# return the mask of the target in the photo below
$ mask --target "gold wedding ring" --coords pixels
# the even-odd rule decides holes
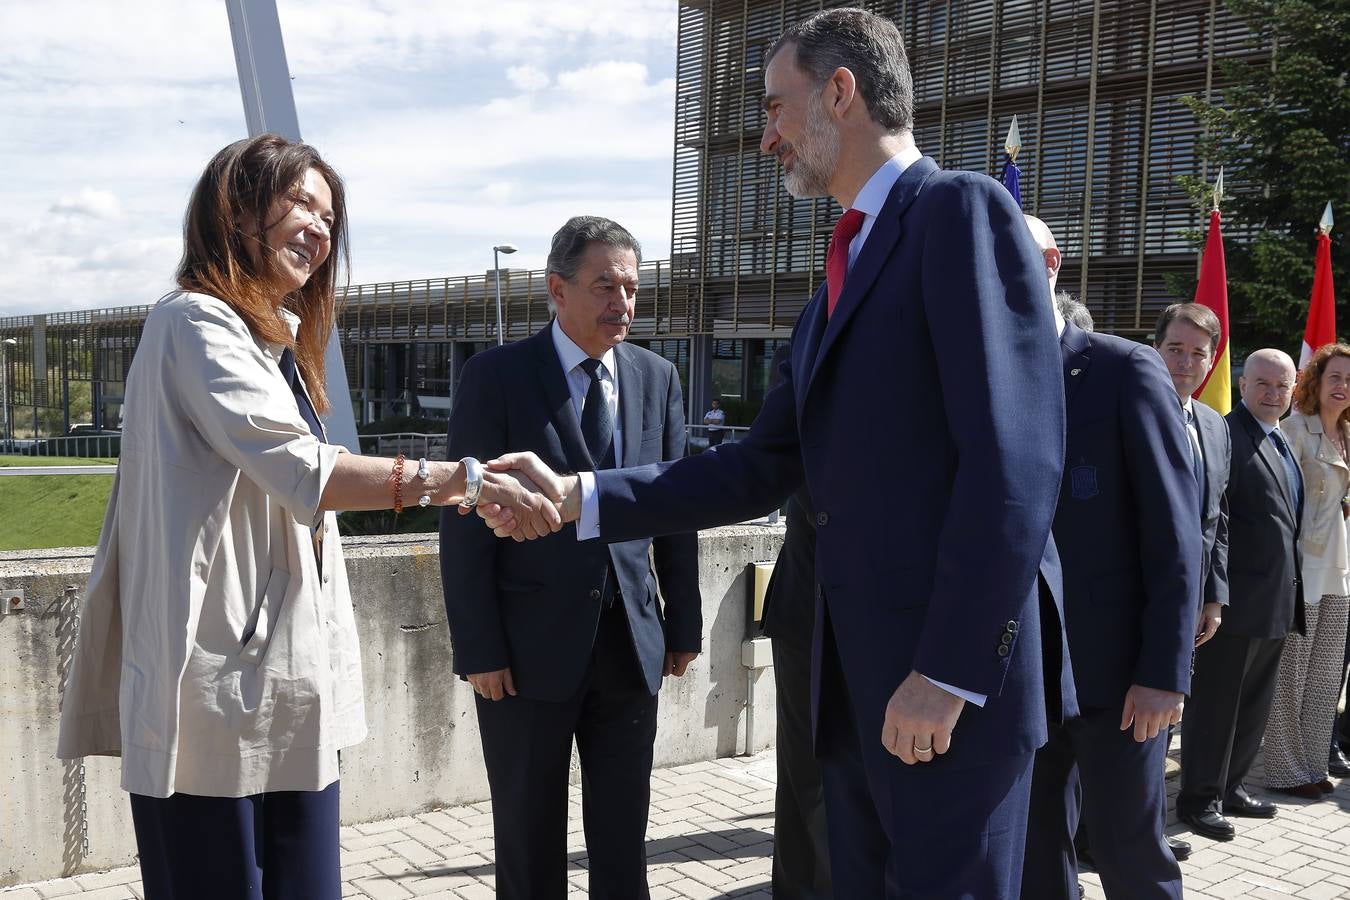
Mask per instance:
[[[928,747],[920,748],[916,746],[913,746],[913,752],[916,754],[921,754],[930,753],[934,750],[931,743]]]

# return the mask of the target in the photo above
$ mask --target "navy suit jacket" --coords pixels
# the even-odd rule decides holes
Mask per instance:
[[[1279,639],[1294,631],[1304,631],[1303,587],[1301,580],[1301,552],[1298,544],[1301,526],[1279,454],[1257,421],[1241,402],[1226,417],[1232,444],[1231,470],[1227,493],[1229,516],[1229,547],[1228,583],[1232,600],[1226,610],[1221,628],[1228,633],[1252,638]]]
[[[1110,335],[1089,333],[1068,322],[1061,338],[1065,384],[1067,425],[1065,471],[1053,529],[1063,568],[1066,623],[1079,702],[1086,708],[1118,707],[1132,684],[1188,694],[1203,560],[1199,494],[1183,412],[1165,366],[1152,347]]]
[[[520,696],[558,701],[575,693],[591,659],[608,564],[614,565],[646,687],[656,694],[666,650],[700,651],[702,626],[696,534],[684,532],[655,540],[653,555],[665,609],[657,603],[657,583],[649,562],[650,538],[610,544],[577,541],[575,525],[566,525],[557,533],[531,542],[500,541],[474,516],[461,516],[451,507],[442,512],[440,556],[444,594],[453,651],[453,672],[464,675],[510,668]],[[463,369],[448,429],[448,457],[489,459],[509,451],[533,450],[547,465],[564,472],[593,469],[548,324],[532,338],[474,354]],[[679,378],[672,363],[649,351],[624,343],[616,347],[623,462],[636,464],[676,459],[684,455],[687,442]]]
[[[1202,493],[1202,513],[1203,553],[1205,564],[1202,568],[1202,602],[1228,605],[1229,601],[1227,568],[1228,564],[1228,519],[1227,488],[1230,476],[1231,438],[1227,424],[1218,412],[1200,401],[1192,399],[1192,405],[1205,464],[1206,483]]]
[[[879,741],[887,700],[912,670],[989,698],[985,708],[966,705],[943,765],[965,765],[1032,750],[1046,740],[1048,713],[1041,640],[1062,643],[1058,621],[1042,622],[1039,568],[1047,550],[1063,464],[1063,387],[1042,259],[1009,192],[987,176],[941,170],[927,157],[906,168],[889,194],[827,320],[824,285],[807,305],[793,332],[790,357],[745,439],[675,464],[597,473],[602,536],[607,540],[711,526],[765,514],[805,480],[814,503],[817,541],[815,569],[860,732]],[[825,608],[818,602],[815,642],[819,654]],[[814,685],[818,710],[819,664]]]

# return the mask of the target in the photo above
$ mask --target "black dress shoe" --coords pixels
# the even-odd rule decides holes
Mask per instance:
[[[1165,836],[1166,841],[1173,855],[1178,862],[1186,860],[1191,855],[1192,849],[1191,845],[1187,842],[1170,836]]]
[[[1328,774],[1338,777],[1350,777],[1350,759],[1348,759],[1340,747],[1333,747],[1329,754],[1328,765]]]
[[[1335,786],[1332,782],[1327,779],[1323,779],[1316,784],[1323,794],[1330,794],[1334,792]]]
[[[1218,841],[1232,841],[1235,836],[1235,830],[1232,824],[1220,814],[1209,808],[1196,813],[1178,813],[1178,819],[1189,827],[1196,834]]]
[[[1275,817],[1278,809],[1275,804],[1255,798],[1243,788],[1239,788],[1232,796],[1224,801],[1222,805],[1223,813],[1230,816],[1250,818],[1266,819]]]

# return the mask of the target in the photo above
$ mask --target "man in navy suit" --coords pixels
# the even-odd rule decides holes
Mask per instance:
[[[573,738],[580,752],[590,897],[629,900],[647,898],[645,840],[659,688],[664,674],[681,675],[700,649],[702,628],[695,534],[616,543],[577,542],[573,526],[529,544],[498,540],[475,520],[449,510],[442,518],[440,559],[455,671],[473,684],[492,801],[499,898],[561,900],[567,895],[567,795]],[[678,459],[687,446],[680,385],[674,365],[654,353],[625,343],[638,283],[639,245],[629,232],[608,219],[577,216],[556,233],[548,260],[548,290],[557,318],[531,339],[478,353],[464,366],[448,430],[448,456],[489,458],[512,448],[529,448],[553,468],[576,471]],[[665,609],[657,601],[657,583],[648,563],[651,548]]]
[[[1297,372],[1287,353],[1264,348],[1249,355],[1239,384],[1242,400],[1226,417],[1231,439],[1231,470],[1227,491],[1229,556],[1228,585],[1230,598],[1219,632],[1196,652],[1191,705],[1183,724],[1181,784],[1176,803],[1178,818],[1199,834],[1221,841],[1233,840],[1236,830],[1227,817],[1271,818],[1277,806],[1251,795],[1242,783],[1257,755],[1275,690],[1276,676],[1285,638],[1293,630],[1303,631],[1303,595],[1299,539],[1302,502],[1302,478],[1278,425],[1289,406]]]
[[[767,121],[761,148],[779,159],[794,197],[833,196],[844,208],[826,259],[827,277],[798,320],[783,376],[743,440],[677,463],[559,478],[564,517],[580,519],[578,533],[610,540],[710,526],[764,514],[805,481],[814,502],[817,540],[813,680],[817,751],[822,761],[834,892],[847,898],[1012,898],[1018,895],[1034,751],[1073,700],[1054,597],[1058,578],[1050,532],[1063,464],[1063,387],[1045,276],[1017,205],[999,183],[979,174],[941,171],[913,145],[912,85],[900,34],[890,20],[858,9],[830,9],[791,26],[770,52],[765,75]],[[482,513],[503,534],[515,519],[487,508]],[[513,456],[498,465],[530,467],[530,460]]]
[[[1049,900],[1079,897],[1073,839],[1081,807],[1096,866],[1108,897],[1181,899],[1181,871],[1163,835],[1167,798],[1162,773],[1167,726],[1179,720],[1189,681],[1201,576],[1201,528],[1196,462],[1168,373],[1151,347],[1114,336],[1090,333],[1060,319],[1067,425],[1065,473],[1052,531],[1062,559],[1065,617],[1080,714],[1051,729],[1050,740],[1036,755],[1021,896]],[[1045,251],[1055,247],[1045,223],[1027,216],[1033,234]],[[1043,298],[1050,305],[1060,255],[1045,253],[1051,282]]]
[[[1198,467],[1204,482],[1200,499],[1203,546],[1201,576],[1201,606],[1196,635],[1196,648],[1212,639],[1222,623],[1223,611],[1229,602],[1228,579],[1228,515],[1226,491],[1229,482],[1231,441],[1228,425],[1217,411],[1194,398],[1210,372],[1221,337],[1221,328],[1217,316],[1205,306],[1190,301],[1170,304],[1159,316],[1155,329],[1154,346],[1166,366],[1188,422],[1188,436],[1198,453]]]

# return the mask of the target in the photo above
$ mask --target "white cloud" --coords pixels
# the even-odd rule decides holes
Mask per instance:
[[[510,66],[506,71],[508,81],[519,90],[527,92],[537,91],[546,87],[550,84],[550,79],[547,73],[537,67],[530,65]]]
[[[677,0],[493,0],[284,0],[279,7],[302,131],[342,173],[350,196],[354,280],[388,280],[481,272],[490,267],[491,244],[508,240],[522,247],[512,265],[542,266],[550,235],[570,215],[586,212],[612,216],[637,233],[651,259],[668,254]],[[244,130],[226,10],[221,1],[142,0],[130,5],[94,0],[0,0],[0,170],[6,173],[0,204],[0,316],[48,310],[149,303],[168,287],[180,249],[181,218],[192,186],[209,157]]]
[[[85,187],[76,194],[63,196],[49,208],[49,212],[61,216],[71,216],[110,220],[116,220],[122,218],[122,206],[116,195],[108,191]]]

